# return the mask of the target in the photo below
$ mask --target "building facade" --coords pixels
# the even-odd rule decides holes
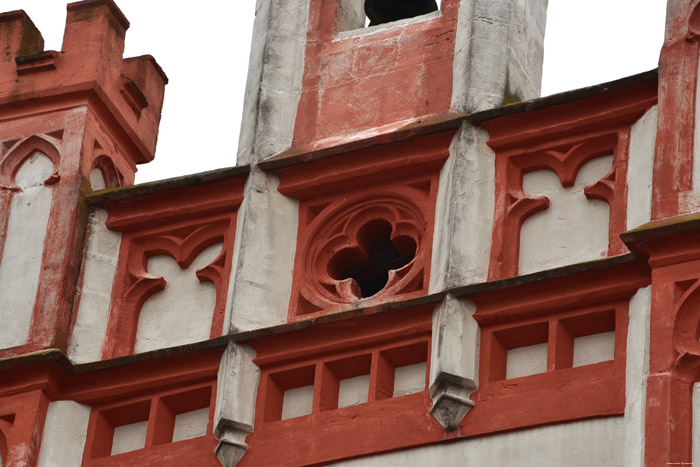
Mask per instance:
[[[389,466],[659,466],[700,462],[700,342],[700,160],[699,122],[700,0],[668,0],[666,34],[658,70],[545,98],[539,98],[547,0],[443,0],[416,16],[388,8],[385,23],[368,26],[361,0],[258,0],[237,167],[134,186],[136,166],[153,160],[167,77],[153,57],[122,58],[128,22],[113,0],[86,0],[69,4],[62,51],[44,51],[42,35],[23,11],[0,14],[0,466]]]

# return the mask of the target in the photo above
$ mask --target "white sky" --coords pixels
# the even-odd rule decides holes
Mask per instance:
[[[181,0],[115,0],[132,25],[127,34],[125,57],[152,54],[169,77],[155,162],[140,167],[136,179],[138,183],[232,166],[235,162],[253,21],[255,0],[201,0],[187,3]],[[547,95],[613,80],[656,68],[663,36],[666,0],[549,0],[542,95]],[[60,50],[65,20],[66,0],[0,0],[0,11],[25,10],[43,34],[47,50]]]

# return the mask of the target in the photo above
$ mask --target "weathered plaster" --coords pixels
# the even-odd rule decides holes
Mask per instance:
[[[454,77],[452,107],[461,111],[471,113],[500,106],[513,100],[527,100],[540,96],[542,62],[544,54],[543,45],[546,20],[547,0],[525,1],[495,0],[461,0],[460,5],[455,50]]]
[[[144,448],[146,439],[148,422],[146,421],[114,427],[114,432],[112,444],[111,455],[115,455]]]
[[[148,262],[148,273],[154,276],[166,279],[166,288],[154,294],[145,301],[139,315],[134,352],[137,353],[207,340],[211,336],[212,320],[216,303],[216,289],[214,284],[200,280],[196,275],[197,271],[204,268],[213,262],[221,252],[224,243],[218,243],[203,250],[188,268],[182,269],[172,257],[164,255],[149,257]]]
[[[314,387],[313,385],[310,385],[287,390],[284,393],[281,419],[285,420],[310,414],[312,411],[312,407]]]
[[[606,202],[595,199],[588,199],[584,193],[585,187],[593,184],[607,175],[612,166],[613,156],[602,156],[587,162],[579,171],[574,186],[565,188],[556,174],[549,170],[539,170],[526,173],[523,178],[523,191],[530,196],[546,196],[550,201],[549,208],[534,214],[526,219],[521,227],[520,240],[519,271],[520,275],[556,267],[600,258],[607,255],[609,244],[609,230],[610,208]]]
[[[309,6],[310,0],[257,0],[256,11],[248,75],[244,100],[244,106],[237,161],[239,165],[253,163],[286,149],[291,145],[298,102],[301,90]]]
[[[620,449],[624,454],[622,465],[633,467],[643,467],[645,463],[645,446],[646,438],[645,434],[647,391],[647,378],[649,374],[650,329],[652,285],[639,290],[630,300],[628,334],[626,356],[627,360],[626,371],[626,395],[624,448]]]
[[[24,161],[15,176],[15,183],[21,190],[13,195],[11,205],[6,237],[0,260],[0,320],[3,324],[0,328],[0,348],[9,348],[25,344],[29,336],[42,266],[45,241],[53,199],[54,190],[52,185],[43,184],[54,173],[54,166],[50,158],[39,152],[35,152]]]
[[[205,408],[183,413],[176,415],[172,440],[174,442],[190,439],[206,435],[209,418],[210,408]]]
[[[368,374],[351,378],[343,379],[339,381],[338,402],[338,408],[348,407],[364,403],[366,403],[368,399],[370,379]]]
[[[605,333],[595,334],[587,336],[578,337],[574,339],[573,367],[576,367],[615,359],[614,354],[615,332],[607,332]]]
[[[415,448],[341,462],[343,466],[508,465],[531,466],[644,465],[646,382],[648,372],[650,287],[635,294],[630,304],[625,415],[574,422],[557,421],[556,425],[444,442],[444,434],[422,408],[424,426],[412,425],[409,429],[426,428],[438,436]],[[538,94],[546,1],[462,0],[455,68],[454,108],[472,110]],[[277,178],[253,168],[239,216],[224,332],[229,333],[286,323],[287,319],[298,227],[298,203],[279,194]],[[451,157],[441,171],[430,283],[431,293],[487,280],[494,211],[494,153],[486,144],[487,132],[464,123],[451,147]],[[309,0],[258,0],[256,25],[241,141],[240,161],[254,163],[291,145],[303,66]],[[473,317],[477,307],[471,302],[449,295],[434,309],[429,384],[435,418],[448,430],[456,428],[472,405],[469,396],[477,387],[480,330]],[[139,318],[136,351],[140,352],[208,339],[216,296],[210,283],[201,283],[193,274],[212,261],[221,245],[213,245],[188,270],[183,270],[168,256],[150,258],[148,272],[165,277],[169,287],[146,300]],[[106,213],[100,210],[92,214],[75,327],[69,350],[73,362],[98,361],[107,323],[121,235],[105,229]],[[607,244],[609,211],[589,200],[579,200],[595,209],[557,205],[557,197],[566,191],[557,183],[554,190],[544,192],[554,203],[544,216],[534,216],[523,226],[525,272],[589,258],[556,255],[556,248],[575,250],[578,244],[589,243],[602,252]],[[214,425],[219,444],[215,453],[224,466],[234,466],[247,450],[246,437],[253,429],[259,369],[253,362],[256,353],[249,347],[231,342],[222,358],[218,378]],[[79,465],[91,408],[64,401],[50,403],[43,436],[39,465]],[[635,210],[628,211],[627,226],[645,222],[650,216],[650,189],[656,119],[654,108],[632,127],[628,197]],[[509,350],[506,375],[511,378],[546,371],[547,347],[543,344]],[[613,332],[574,339],[574,367],[612,358]],[[426,362],[395,368],[394,396],[404,401],[420,399],[400,396],[425,390]],[[198,438],[206,432],[210,409],[206,408],[176,415],[173,441]],[[146,441],[147,421],[115,428],[112,454],[141,448]],[[303,416],[312,410],[313,385],[285,391],[282,419]],[[370,378],[365,375],[340,381],[339,408],[366,402]],[[28,228],[37,233],[36,248],[42,247],[46,224],[34,225],[10,219],[6,258],[21,250],[13,243]],[[0,314],[4,295],[18,295],[11,276],[21,264],[12,259],[9,267],[0,263]],[[526,191],[541,194],[542,185],[553,181],[550,174],[535,172],[526,175]],[[577,219],[590,225],[597,237],[586,231],[576,238]],[[598,179],[610,157],[593,160]],[[44,174],[27,182],[48,193],[53,189],[41,186]],[[31,200],[44,208],[47,217],[51,198]],[[584,169],[574,191],[589,183]],[[105,181],[89,175],[95,189]],[[367,34],[378,34],[392,27],[386,25]],[[557,222],[567,224],[566,229],[551,228]],[[359,19],[356,0],[352,14]],[[398,408],[403,401],[391,401]]]
[[[82,461],[91,407],[70,401],[56,401],[50,403],[47,411],[39,457],[38,467],[64,467],[81,465]]]
[[[507,361],[506,378],[511,379],[546,372],[547,368],[547,356],[548,344],[546,343],[531,345],[507,350]]]
[[[345,31],[362,30],[365,28],[366,16],[364,10],[364,0],[339,0],[338,4],[339,12],[338,10],[337,28],[339,33]]]
[[[216,451],[216,455],[224,467],[234,467],[245,453],[248,447],[245,442],[245,437],[253,431],[257,391],[260,372],[259,368],[253,363],[256,353],[251,347],[230,343],[222,358],[218,374],[216,404],[214,419],[214,435],[219,441]]]
[[[402,367],[398,367],[395,369],[393,397],[398,397],[404,395],[411,394],[423,391],[425,389],[426,385],[427,362],[424,362]]]
[[[433,312],[431,357],[429,383],[429,389],[433,404],[430,412],[447,430],[454,430],[474,404],[468,397],[477,389],[478,379],[478,366],[480,339],[480,327],[473,318],[477,306],[472,302],[448,294]]]
[[[627,207],[627,229],[631,230],[651,220],[652,188],[654,157],[658,119],[658,106],[654,106],[638,121],[631,128],[630,146],[629,150],[627,184],[628,188]]]
[[[90,171],[89,179],[91,187],[93,191],[97,191],[102,190],[108,187],[103,173],[99,168],[95,168]]]
[[[417,448],[330,464],[336,467],[381,467],[390,466],[413,467],[438,466],[445,467],[456,467],[466,465],[483,466],[554,467],[564,466],[573,467],[618,467],[625,464],[623,450],[619,448],[624,436],[624,423],[620,417],[606,418],[559,424],[472,439],[464,439]]]
[[[298,201],[281,195],[277,190],[279,182],[276,176],[267,174],[255,169],[250,175],[246,185],[244,202],[239,210],[234,253],[234,262],[229,288],[224,329],[224,334],[286,323],[292,284],[292,274],[296,249],[298,218]]]
[[[78,298],[79,302],[76,319],[69,347],[69,358],[76,363],[83,363],[100,360],[102,347],[107,329],[111,304],[112,288],[116,271],[122,234],[106,228],[107,212],[99,208],[93,212],[89,220],[89,229],[86,252],[84,260],[82,287]]]
[[[465,121],[455,137],[450,147],[450,156],[441,170],[435,218],[435,227],[431,267],[430,289],[431,293],[454,287],[485,281],[488,275],[495,200],[495,153],[485,144],[489,137],[485,130],[473,126]]]

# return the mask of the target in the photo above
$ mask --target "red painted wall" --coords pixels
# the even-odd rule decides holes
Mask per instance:
[[[412,120],[432,114],[448,112],[451,104],[453,65],[457,18],[457,0],[443,0],[440,15],[429,19],[417,18],[410,25],[338,34],[336,23],[339,0],[311,0],[308,27],[302,94],[298,106],[293,145],[301,147],[320,145],[325,140],[341,140],[355,134],[379,132],[382,127],[395,128]]]

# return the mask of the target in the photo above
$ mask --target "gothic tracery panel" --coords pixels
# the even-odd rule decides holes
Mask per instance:
[[[429,202],[429,193],[415,188],[405,187],[401,190],[365,193],[346,196],[334,201],[313,218],[307,228],[308,235],[301,249],[306,253],[301,263],[298,278],[297,314],[304,314],[372,297],[405,295],[422,290],[427,282],[426,265],[426,224],[423,204]],[[309,206],[307,212],[311,217],[315,207]]]
[[[320,157],[312,163],[302,166],[292,165],[278,169],[273,161],[268,165],[280,179],[279,193],[299,200],[299,218],[292,289],[288,316],[289,320],[305,319],[355,306],[365,306],[395,299],[411,298],[427,292],[429,288],[435,214],[440,178],[440,169],[447,158],[454,133],[444,132],[439,134],[418,136],[402,142],[343,153],[330,157]]]
[[[93,191],[98,191],[104,189],[122,186],[124,182],[123,177],[119,172],[111,158],[105,155],[98,156],[93,163],[89,176],[89,180]]]
[[[519,274],[524,274],[565,264],[571,264],[606,257],[609,247],[610,206],[606,200],[596,199],[593,188],[611,173],[612,167],[613,155],[597,157],[585,163],[579,171],[572,186],[564,186],[556,173],[549,170],[538,170],[523,174],[523,193],[528,196],[547,198],[549,205],[547,209],[534,213],[523,221],[520,234]]]
[[[93,330],[104,334],[101,354],[104,359],[193,343],[220,336],[224,331],[227,294],[232,263],[238,205],[242,202],[243,177],[235,177],[181,188],[165,192],[156,191],[122,199],[119,191],[95,195],[97,205],[107,211],[106,229],[122,234],[117,259],[106,331]],[[81,313],[90,313],[88,308],[80,308]]]
[[[497,204],[491,272],[491,277],[515,275],[598,258],[605,255],[622,253],[624,247],[615,233],[624,231],[626,165],[621,162],[626,154],[628,132],[621,136],[614,133],[587,140],[578,140],[539,150],[507,153],[497,158]],[[582,251],[580,239],[583,235],[589,248]],[[591,245],[590,238],[598,239]]]
[[[47,149],[47,142],[39,138],[31,138],[15,147],[5,158],[0,169],[0,318],[4,324],[0,333],[0,348],[10,348],[25,344],[29,340],[42,267],[46,236],[54,197],[54,182],[58,179],[56,175],[56,152]]]
[[[225,263],[225,256],[222,256],[223,243],[219,242],[202,250],[189,266],[183,269],[173,257],[166,255],[152,256],[148,258],[147,271],[149,275],[163,278],[166,283],[165,289],[155,293],[145,300],[139,314],[134,351],[138,353],[176,345],[186,344],[206,340],[216,333],[211,324],[217,305],[217,289],[213,282],[199,280],[206,277],[206,269],[212,265],[211,273],[216,269],[217,259],[219,263]]]
[[[628,172],[633,127],[656,103],[656,82],[643,81],[627,89],[612,89],[589,99],[580,99],[495,118],[482,124],[489,134],[488,144],[495,152],[495,209],[489,272],[489,279],[500,279],[622,254],[628,251],[619,237],[627,228],[628,194],[639,195],[639,171]]]
[[[132,235],[127,234],[123,239],[117,275],[118,284],[115,288],[109,325],[103,351],[103,357],[122,355],[185,344],[221,335],[225,310],[227,279],[231,265],[231,253],[228,232],[231,226],[231,219],[225,216],[208,222],[201,226],[193,225],[170,229],[152,229]],[[183,281],[189,290],[189,300],[184,302],[176,300],[181,296]],[[202,303],[212,305],[210,309],[201,309]]]

